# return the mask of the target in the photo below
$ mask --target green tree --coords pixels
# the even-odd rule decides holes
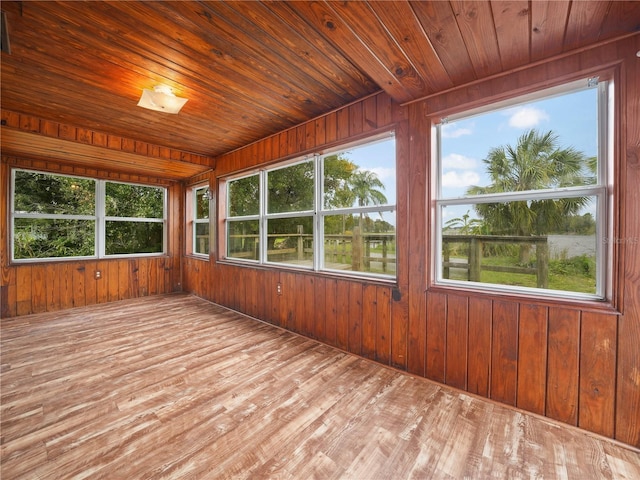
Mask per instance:
[[[445,229],[449,229],[458,231],[461,235],[477,234],[481,234],[484,226],[483,222],[480,220],[475,218],[471,218],[469,210],[460,217],[453,218],[449,220],[445,223]]]
[[[383,183],[374,172],[367,170],[356,170],[351,176],[348,183],[355,203],[359,206],[376,205],[387,204],[387,198],[381,190],[385,188]],[[362,227],[365,214],[360,213],[360,227]]]
[[[14,209],[16,213],[63,215],[93,215],[95,211],[95,184],[94,180],[36,172],[17,170],[15,174]],[[94,255],[95,251],[94,222],[90,220],[27,218],[15,218],[13,233],[14,257],[19,259]]]
[[[596,161],[571,147],[560,147],[557,135],[552,132],[541,133],[534,129],[519,137],[515,146],[508,145],[491,149],[483,161],[492,183],[487,186],[473,186],[468,189],[468,194],[474,195],[559,188],[593,183]],[[522,236],[543,235],[560,228],[569,216],[575,215],[590,202],[588,197],[566,198],[477,204],[474,209],[484,221],[491,234],[505,234]],[[524,244],[520,251],[520,262],[528,263],[529,246]]]

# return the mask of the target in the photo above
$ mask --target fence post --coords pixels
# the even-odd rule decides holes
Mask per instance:
[[[538,242],[536,245],[537,279],[537,288],[548,288],[548,277],[549,249],[546,237],[543,242]]]
[[[450,267],[448,266],[450,261],[450,244],[448,240],[443,238],[443,261],[445,266],[443,268],[443,279],[450,279]]]
[[[303,225],[297,225],[298,240],[297,245],[298,260],[303,260],[304,258],[304,250],[303,229]]]
[[[382,264],[383,272],[387,272],[387,256],[388,252],[387,239],[385,236],[382,241],[382,259],[383,257]]]
[[[362,241],[361,230],[359,226],[355,226],[353,229],[352,248],[352,253],[351,251],[352,259],[352,271],[362,271]]]
[[[471,238],[469,250],[469,280],[471,281],[480,282],[481,264],[482,242],[476,238]]]

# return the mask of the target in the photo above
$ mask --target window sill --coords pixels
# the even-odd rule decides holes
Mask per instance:
[[[487,299],[508,301],[515,302],[522,304],[533,304],[550,307],[557,307],[568,308],[577,310],[616,315],[621,315],[621,312],[607,299],[602,300],[592,299],[594,300],[575,298],[562,298],[550,295],[545,295],[542,291],[538,296],[534,293],[522,293],[492,290],[474,286],[467,287],[454,285],[432,284],[426,288],[426,293],[458,294],[470,297],[479,297]]]

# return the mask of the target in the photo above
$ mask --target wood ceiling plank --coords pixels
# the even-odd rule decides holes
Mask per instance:
[[[506,1],[500,0],[492,0],[491,5],[502,66],[505,71],[525,64],[530,61],[530,17],[529,2],[525,0]]]
[[[604,40],[616,36],[634,31],[636,32],[640,31],[640,1],[611,1],[607,14],[600,31],[600,40]]]
[[[185,179],[210,169],[210,166],[169,159],[163,159],[121,151],[108,149],[66,140],[39,135],[28,132],[2,127],[1,143],[3,155],[16,155],[54,160],[69,164],[74,164],[94,168],[141,175],[147,175],[158,178],[171,179]]]
[[[489,2],[468,0],[451,0],[450,2],[472,63],[477,76],[481,78],[500,72],[503,68],[501,61],[497,38]]]
[[[332,8],[327,2],[303,2],[293,1],[287,3],[287,6],[304,17],[311,26],[321,32],[332,45],[340,51],[371,78],[396,101],[403,102],[412,98],[411,94],[393,73],[389,71],[371,51],[365,46],[357,36]]]
[[[452,87],[453,83],[448,74],[410,5],[408,2],[385,2],[369,1],[369,5],[379,19],[411,61],[412,65],[426,84],[425,95]]]
[[[357,68],[334,47],[326,39],[319,31],[305,21],[304,17],[299,15],[295,9],[289,8],[288,2],[270,1],[263,5],[281,20],[285,29],[295,31],[301,37],[305,39],[313,50],[304,52],[304,56],[319,54],[329,62],[325,65],[319,64],[320,67],[326,69],[322,73],[334,79],[335,82],[346,83],[355,82],[355,84],[366,88],[367,93],[372,93],[380,89],[363,71]]]
[[[374,61],[381,65],[401,84],[405,91],[413,98],[423,95],[427,92],[427,86],[398,44],[366,2],[326,2],[344,25],[347,25],[352,34],[356,37],[357,42],[340,42],[340,48],[366,72],[372,63],[371,59],[362,59],[361,52],[365,52],[374,57]],[[399,101],[404,100],[394,96]]]
[[[566,52],[577,48],[581,45],[597,41],[600,36],[600,32],[608,11],[610,2],[587,1],[583,2],[574,0],[571,4],[567,26],[566,33],[563,44],[563,51]]]
[[[275,12],[270,10],[273,4],[266,5],[260,2],[227,2],[224,6],[236,12],[234,17],[223,11],[223,15],[237,27],[245,31],[258,32],[260,36],[252,34],[247,36],[255,44],[249,46],[259,57],[262,52],[258,51],[256,47],[262,47],[266,49],[265,53],[273,54],[276,66],[281,63],[291,67],[304,75],[299,87],[303,88],[311,81],[327,89],[340,99],[359,98],[364,94],[362,88],[354,89],[355,82],[343,80],[349,75],[343,71],[341,65],[333,62],[335,54],[329,58],[316,49],[305,36],[292,28],[292,35],[283,36],[282,32],[289,28],[287,23]],[[379,89],[374,83],[370,82],[370,93]],[[362,76],[358,75],[353,78],[358,79],[358,83],[362,80]],[[354,70],[352,65],[349,70]],[[336,107],[341,103],[337,102]]]
[[[208,47],[216,56],[210,59],[213,63],[209,66],[231,84],[235,84],[250,97],[255,95],[256,87],[261,88],[265,96],[272,99],[274,105],[286,105],[293,111],[304,111],[303,107],[308,103],[309,95],[328,96],[328,89],[318,81],[304,90],[296,87],[306,82],[301,77],[301,72],[292,65],[296,62],[276,62],[278,52],[265,49],[264,42],[266,35],[245,23],[243,29],[232,22],[243,23],[242,17],[221,2],[207,3],[181,2],[166,3],[162,2],[153,2],[153,10],[174,12],[177,23],[206,35],[209,30],[216,37]]]
[[[200,90],[209,98],[201,105],[236,105],[241,110],[254,103],[256,84],[269,92],[275,90],[277,83],[271,80],[263,84],[262,76],[257,78],[254,70],[246,68],[231,80],[229,72],[238,72],[243,64],[237,62],[233,65],[223,65],[219,56],[210,53],[217,48],[201,38],[203,34],[196,25],[186,23],[179,29],[182,42],[175,42],[166,32],[171,27],[176,30],[176,23],[187,16],[186,10],[181,12],[161,10],[162,3],[119,2],[115,3],[102,2],[86,13],[77,1],[67,8],[78,8],[76,15],[81,15],[92,23],[69,32],[78,37],[79,45],[95,46],[93,51],[110,63],[123,66],[143,76],[135,87],[137,96],[140,88],[150,86],[138,84],[145,78],[154,77],[172,86],[187,84],[196,79],[204,88]],[[299,109],[299,103],[278,97],[274,104],[279,105],[279,110],[270,110],[262,105],[256,107],[263,111],[272,118],[282,116],[282,108]],[[167,17],[174,18],[174,23],[163,26],[164,30],[156,30],[158,19]],[[304,114],[302,110],[296,110],[297,115],[286,118],[287,123],[296,121]],[[242,53],[233,51],[226,59],[242,57]],[[106,18],[112,19],[109,29],[101,26]],[[57,10],[53,7],[48,15],[54,16]],[[227,48],[234,48],[230,42],[225,42]],[[121,31],[137,33],[123,35]],[[180,2],[186,5],[190,2]]]
[[[469,55],[449,2],[433,2],[411,1],[410,4],[439,58],[452,81],[457,85],[467,83],[477,78],[473,68],[471,68]]]
[[[534,61],[561,53],[567,19],[571,2],[568,0],[559,0],[554,2],[532,2],[531,5],[531,60]]]

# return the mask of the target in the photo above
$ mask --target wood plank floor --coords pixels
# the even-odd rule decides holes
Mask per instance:
[[[626,446],[384,367],[193,297],[181,294],[163,296],[1,320],[1,479],[196,479],[219,478],[283,479],[524,478],[640,478],[640,453]]]

